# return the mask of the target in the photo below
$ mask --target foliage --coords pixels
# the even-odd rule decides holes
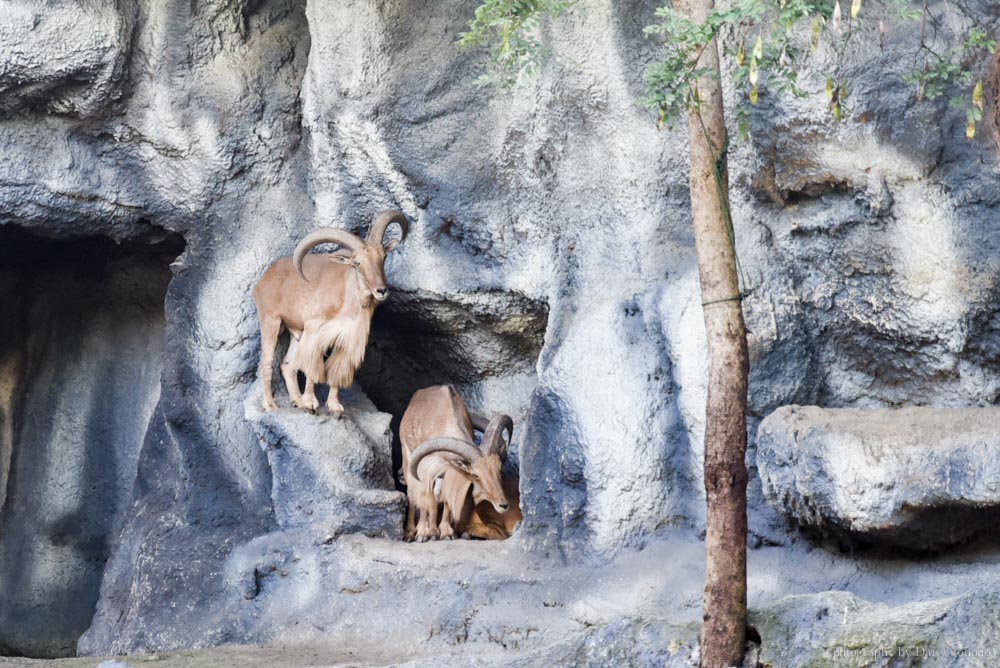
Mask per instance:
[[[542,44],[538,36],[539,28],[543,19],[553,20],[577,4],[578,0],[484,0],[468,25],[468,30],[460,35],[459,44],[467,47],[472,46],[489,45],[491,68],[478,81],[479,85],[492,84],[510,87],[522,77],[536,74],[542,62],[551,54]]]
[[[964,95],[955,95],[950,98],[949,106],[965,111],[966,121],[966,136],[971,139],[975,135],[977,122],[982,119],[983,105],[983,85],[981,80],[977,80],[973,84],[973,71],[964,67],[964,63],[976,60],[983,53],[992,54],[996,51],[997,42],[988,36],[986,31],[978,27],[974,27],[969,30],[964,41],[944,54],[939,54],[925,44],[923,27],[921,33],[921,52],[925,55],[923,66],[907,74],[903,79],[916,87],[918,99],[933,100],[943,95],[953,84],[957,84],[966,91]]]
[[[804,18],[819,14],[820,8],[816,3],[803,0],[738,0],[729,6],[712,10],[703,24],[697,25],[668,6],[657,9],[656,16],[659,22],[646,28],[645,32],[662,40],[665,54],[661,60],[647,69],[645,76],[647,94],[642,100],[645,105],[658,112],[658,125],[679,118],[685,109],[696,107],[695,83],[701,76],[714,74],[697,66],[702,50],[722,32],[740,35],[737,48],[726,52],[734,59],[733,82],[739,89],[747,88],[750,104],[757,104],[760,84],[765,83],[775,93],[801,96],[805,94],[798,85],[798,74],[805,49],[793,39],[793,27]],[[738,110],[742,134],[746,127],[745,111]],[[743,36],[748,33],[755,37],[747,55],[747,42]],[[819,23],[814,21],[814,34]]]
[[[877,37],[879,50],[885,49],[886,21],[921,21],[920,39],[914,54],[914,68],[902,77],[915,88],[918,101],[934,100],[948,92],[960,89],[949,101],[952,107],[965,111],[968,137],[973,137],[983,109],[982,81],[975,78],[976,65],[996,50],[997,43],[980,27],[969,28],[961,43],[940,54],[928,44],[927,25],[941,23],[941,12],[953,11],[947,2],[937,15],[926,0],[916,7],[911,0],[882,0],[884,10],[875,30],[874,19],[865,19],[875,8],[863,9],[863,0],[844,0],[846,12],[838,0],[733,0],[712,10],[704,23],[696,24],[666,5],[656,11],[656,22],[645,29],[647,35],[661,41],[664,55],[645,72],[646,93],[641,102],[657,113],[659,126],[677,120],[686,109],[697,108],[696,82],[700,77],[716,75],[699,65],[700,54],[716,36],[726,48],[733,84],[745,93],[744,103],[735,108],[741,138],[748,132],[748,105],[756,105],[763,87],[772,95],[805,96],[799,78],[807,59],[823,44],[836,55],[833,71],[825,73],[827,101],[830,113],[837,121],[847,113],[848,81],[839,71],[847,51],[859,47],[859,40]],[[548,54],[537,37],[541,21],[554,19],[578,4],[578,0],[484,0],[460,41],[461,45],[491,44],[492,69],[480,82],[510,85],[523,76],[533,75]]]

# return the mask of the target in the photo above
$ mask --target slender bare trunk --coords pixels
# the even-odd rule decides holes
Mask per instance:
[[[728,214],[728,179],[725,161],[726,134],[717,45],[713,42],[703,52],[699,66],[716,71],[717,77],[705,77],[698,82],[698,108],[688,112],[690,147],[690,195],[709,361],[709,379],[706,419],[704,476],[707,500],[706,570],[701,641],[702,668],[722,668],[741,664],[745,640],[747,606],[746,583],[746,498],[747,472],[745,463],[748,354],[734,244]],[[674,8],[696,22],[702,22],[715,3],[711,0],[675,0]]]

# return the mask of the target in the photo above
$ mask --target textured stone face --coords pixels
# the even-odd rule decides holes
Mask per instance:
[[[995,662],[996,650],[993,640],[999,629],[995,612],[998,602],[996,594],[975,592],[934,601],[893,606],[869,602],[842,590],[810,595],[790,596],[752,615],[751,623],[761,632],[764,647],[758,658],[762,663],[793,668],[822,665],[864,668],[910,665],[934,668],[947,668],[958,665],[988,666]]]
[[[14,0],[5,4],[0,20],[0,114],[54,114],[80,117],[95,116],[121,95],[129,56],[136,5],[135,0],[101,0],[65,1]]]
[[[0,20],[0,222],[61,239],[100,236],[150,245],[176,233],[186,241],[162,302],[162,359],[132,366],[145,378],[161,378],[152,414],[126,406],[144,426],[116,431],[130,463],[116,473],[108,558],[91,563],[90,582],[101,581],[94,617],[77,650],[94,654],[327,637],[381,643],[380,630],[402,618],[397,647],[417,653],[427,646],[462,656],[463,628],[489,654],[517,636],[521,651],[550,640],[543,657],[638,657],[622,645],[674,623],[655,615],[683,598],[679,624],[697,624],[701,554],[670,530],[697,532],[702,518],[701,451],[705,379],[704,345],[689,219],[684,132],[661,132],[635,101],[642,93],[641,71],[658,47],[642,33],[658,2],[595,0],[544,36],[557,58],[526,86],[505,94],[475,87],[481,56],[453,44],[476,6],[472,0],[93,2],[14,2]],[[942,100],[918,105],[898,77],[909,66],[917,27],[892,24],[885,52],[858,48],[837,65],[856,86],[850,119],[835,125],[826,117],[822,80],[803,76],[809,97],[781,101],[764,90],[752,117],[754,141],[731,149],[733,203],[752,351],[751,418],[754,423],[786,403],[865,408],[905,405],[963,406],[995,404],[1000,388],[997,292],[1000,281],[997,160],[992,140],[965,142],[963,119]],[[314,227],[332,225],[363,231],[377,210],[400,207],[412,221],[410,237],[385,263],[393,298],[380,309],[360,388],[377,404],[357,465],[386,461],[383,426],[415,385],[456,382],[473,410],[513,415],[525,520],[504,550],[458,543],[423,552],[361,536],[333,539],[298,512],[338,514],[330,484],[275,476],[298,465],[261,446],[262,417],[246,415],[258,392],[259,334],[249,291],[265,267]],[[787,545],[786,571],[800,571],[807,552],[765,504],[760,480],[753,478],[751,520],[755,539]],[[321,434],[341,428],[276,418],[275,428],[322,454]],[[54,512],[12,515],[7,504],[0,522],[22,525],[27,542],[42,542]],[[992,3],[965,3],[954,28],[975,22],[993,30],[998,20]],[[622,579],[594,596],[577,591],[611,564]],[[393,496],[380,474],[381,509],[359,533],[380,533]],[[919,564],[908,564],[930,597],[948,590]],[[8,440],[0,465],[7,475],[30,442]],[[0,578],[24,566],[20,555],[3,555]],[[6,598],[0,597],[0,616],[27,631]],[[81,389],[81,404],[109,389],[106,380]],[[818,72],[834,64],[836,55],[822,50],[811,61]],[[69,443],[45,438],[39,445],[68,458]],[[101,342],[100,360],[123,332],[121,322]],[[683,588],[649,595],[652,577]],[[626,573],[633,551],[656,554]],[[443,607],[428,617],[418,614],[427,597]],[[0,400],[10,395],[12,371],[4,370]],[[556,638],[567,626],[578,632],[565,646]],[[46,487],[41,466],[25,484]],[[772,595],[786,585],[765,583],[757,589]]]
[[[953,409],[909,408],[890,410],[823,409],[816,407],[785,406],[771,414],[761,424],[757,433],[757,465],[765,496],[774,507],[802,526],[847,536],[860,541],[926,550],[957,543],[986,528],[995,528],[1000,521],[1000,408]]]

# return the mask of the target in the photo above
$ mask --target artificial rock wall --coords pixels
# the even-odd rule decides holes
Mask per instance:
[[[697,561],[705,355],[689,221],[683,132],[661,132],[635,101],[642,93],[641,70],[656,56],[656,45],[642,35],[656,2],[595,0],[544,36],[557,58],[532,82],[505,95],[474,86],[482,58],[453,44],[477,3],[471,1],[93,0],[84,3],[16,1],[0,20],[0,147],[0,222],[41,236],[150,244],[175,234],[184,240],[162,303],[162,356],[137,366],[145,376],[159,374],[158,399],[145,428],[116,432],[135,452],[118,476],[107,547],[81,582],[101,583],[79,651],[94,655],[271,640],[383,642],[385,626],[351,624],[344,611],[373,620],[399,619],[395,606],[438,600],[436,615],[399,622],[399,646],[478,641],[493,649],[516,636],[519,648],[572,635],[626,647],[618,623],[673,597],[639,588],[600,613],[578,589],[594,572],[643,548]],[[963,119],[942,100],[919,104],[898,78],[913,47],[915,27],[890,23],[886,49],[858,50],[841,64],[856,87],[848,120],[835,125],[823,110],[822,81],[806,80],[811,96],[794,102],[765,95],[752,116],[754,140],[733,150],[733,206],[746,285],[752,357],[751,423],[791,402],[856,407],[992,404],[999,388],[997,158],[989,127],[974,143],[962,139]],[[413,222],[411,236],[386,264],[398,300],[384,307],[360,386],[382,410],[397,412],[405,393],[392,385],[397,365],[403,386],[451,380],[477,409],[512,413],[525,521],[503,552],[465,545],[427,557],[447,573],[431,585],[420,575],[421,557],[404,546],[284,526],[275,505],[274,467],[246,406],[257,397],[258,333],[249,290],[265,266],[315,226],[332,224],[361,230],[377,210],[401,208]],[[794,546],[798,538],[765,503],[757,479],[751,485],[754,544]],[[997,8],[974,1],[936,39],[973,22],[995,27]],[[38,542],[51,515],[32,522],[7,502],[0,528],[19,523]],[[71,642],[31,631],[33,654],[65,654]],[[0,578],[23,567],[23,553],[0,551]],[[697,616],[697,593],[681,607],[685,638]],[[534,601],[541,612],[531,627],[515,600]],[[43,444],[67,457],[75,441],[51,437]],[[386,561],[395,564],[374,586],[364,575]],[[821,49],[812,64],[823,72],[835,57]],[[0,642],[12,647],[27,629],[14,626]],[[540,582],[555,582],[552,595],[524,593]],[[100,396],[109,382],[93,381],[79,391]],[[6,449],[12,463],[28,445],[22,439]],[[531,577],[511,565],[521,558],[536,565]],[[290,413],[288,433],[307,432]],[[874,22],[860,32],[875,45]]]

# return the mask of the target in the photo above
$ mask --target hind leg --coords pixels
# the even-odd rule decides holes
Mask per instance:
[[[283,379],[292,405],[298,408],[302,394],[299,389],[298,376],[298,369],[294,367],[293,362],[295,351],[298,345],[298,338],[290,333],[288,350],[280,366]]]
[[[282,326],[281,320],[277,318],[261,317],[260,323],[261,329],[261,357],[259,370],[263,391],[263,410],[272,410],[277,408],[273,398],[272,379],[274,353]]]
[[[416,535],[416,500],[408,495],[407,512],[405,528],[403,538],[407,542],[412,542]]]
[[[325,374],[322,357],[315,349],[316,343],[316,328],[307,325],[298,342],[295,359],[292,363],[292,367],[302,371],[306,376],[305,389],[298,400],[298,407],[314,413],[319,409],[319,402],[315,394],[315,384],[323,381]]]

